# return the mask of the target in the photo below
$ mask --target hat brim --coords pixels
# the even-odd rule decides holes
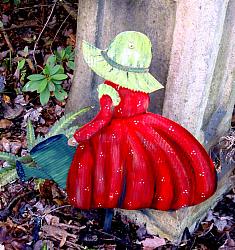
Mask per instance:
[[[85,61],[92,70],[98,75],[105,79],[115,83],[123,87],[133,90],[141,91],[146,93],[150,93],[160,89],[164,87],[148,72],[143,73],[129,72],[116,68],[110,65],[104,58],[102,54],[102,50],[101,50],[83,40],[82,46],[83,56]]]

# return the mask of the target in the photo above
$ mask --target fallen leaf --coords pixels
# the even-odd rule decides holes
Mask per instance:
[[[39,133],[45,134],[48,133],[49,128],[47,127],[37,127],[36,132]]]
[[[55,225],[59,224],[59,217],[51,215],[52,214],[47,214],[45,217],[45,219],[48,225]]]
[[[3,137],[2,139],[2,143],[3,147],[6,152],[10,152],[11,148],[10,145],[10,141],[7,139]]]
[[[235,248],[235,241],[234,240],[230,238],[231,239],[226,239],[225,243],[220,247],[219,246],[219,250],[223,250],[221,249],[226,250],[232,250],[233,249],[234,250]]]
[[[58,240],[60,240],[60,247],[64,246],[64,245],[66,242],[67,236],[70,235],[70,237],[75,238],[78,236],[70,234],[67,231],[58,227],[49,225],[44,225],[42,228],[44,238],[53,237]]]
[[[13,75],[18,81],[20,78],[20,71],[17,67]]]
[[[35,68],[33,63],[31,59],[27,58],[29,59],[26,59],[26,63],[27,62],[29,67],[33,73],[35,72]]]
[[[14,100],[15,104],[20,104],[22,106],[28,105],[27,104],[25,100],[23,95],[17,95],[17,96]]]
[[[140,226],[136,232],[137,236],[139,240],[143,240],[145,237],[147,233],[146,227],[144,226]]]
[[[0,122],[0,128],[5,129],[11,127],[13,123],[9,120],[7,119],[1,119]]]
[[[61,106],[57,105],[55,107],[54,113],[55,111],[56,116],[62,117],[61,116],[64,111],[64,110]]]
[[[72,32],[70,35],[69,33],[67,40],[66,39],[66,44],[69,46],[75,47],[76,41],[76,37]]]
[[[6,26],[7,26],[9,22],[10,16],[3,14],[2,15],[2,21],[5,27]]]
[[[228,226],[227,220],[221,220],[219,219],[215,221],[214,225],[217,227],[218,231],[223,232],[224,229],[226,229],[224,228]]]
[[[11,144],[11,153],[16,154],[18,153],[22,146],[21,142],[19,141],[13,141],[9,144]]]
[[[12,108],[8,105],[4,105],[4,118],[9,119],[14,119],[19,116],[21,115],[24,110],[24,108],[20,105],[16,104],[14,108]]]
[[[165,239],[154,236],[153,238],[147,238],[143,241],[141,241],[144,250],[152,250],[158,247],[165,245],[166,243]]]
[[[38,201],[33,207],[35,207],[37,210],[38,211],[42,213],[44,212],[44,205],[40,202],[42,201]]]
[[[4,94],[2,99],[4,99],[2,100],[6,103],[11,103],[10,97],[9,96]]]
[[[42,107],[38,107],[40,108],[34,109],[32,108],[26,111],[26,115],[25,113],[24,118],[22,125],[22,127],[26,127],[27,125],[27,120],[30,119],[30,120],[35,122],[40,120],[41,117]]]

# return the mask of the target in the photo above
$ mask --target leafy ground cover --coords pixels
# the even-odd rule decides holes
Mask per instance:
[[[77,6],[75,2],[40,0],[42,1],[20,0],[14,1],[4,0],[0,4],[0,134],[0,151],[13,153],[18,156],[23,156],[27,154],[27,146],[26,130],[29,119],[35,129],[36,136],[43,136],[47,134],[51,126],[63,115],[74,69],[74,54],[76,27],[76,16]],[[207,216],[193,235],[186,234],[179,245],[175,246],[170,242],[157,236],[148,235],[144,225],[139,227],[124,218],[117,212],[113,220],[111,232],[107,233],[102,230],[105,210],[82,211],[71,207],[66,200],[66,193],[57,187],[53,182],[33,180],[22,184],[19,180],[15,180],[0,188],[0,249],[139,249],[235,249],[235,214],[235,190],[231,190],[215,208],[209,212]],[[229,156],[234,162],[235,136],[232,130],[226,145],[229,149]],[[5,161],[0,161],[0,168],[6,168],[9,164]],[[219,165],[219,158],[215,151],[214,161]],[[235,115],[231,124],[235,127]],[[216,150],[223,150],[219,145]]]

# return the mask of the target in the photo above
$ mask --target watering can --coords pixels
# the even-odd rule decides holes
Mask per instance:
[[[60,135],[53,136],[41,142],[31,149],[30,154],[33,160],[36,164],[36,167],[31,167],[18,161],[16,163],[16,169],[19,177],[22,181],[26,181],[33,177],[36,178],[49,179],[55,181],[61,188],[65,189],[68,172],[75,152],[77,148],[69,146],[67,142],[68,140],[66,136],[62,134],[58,134]]]

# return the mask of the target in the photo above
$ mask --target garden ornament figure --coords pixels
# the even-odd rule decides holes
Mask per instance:
[[[101,50],[83,41],[82,47],[85,60],[92,70],[105,79],[104,83],[98,86],[98,93],[100,101],[100,111],[94,119],[75,132],[74,137],[78,144],[67,178],[67,192],[70,203],[76,207],[83,209],[100,208],[118,208],[131,209],[152,208],[162,210],[178,209],[182,207],[194,205],[204,201],[216,191],[216,172],[212,162],[202,145],[185,129],[175,122],[161,116],[147,111],[150,99],[148,94],[163,87],[149,72],[152,55],[151,50],[151,43],[147,36],[138,32],[128,31],[118,34],[106,50]]]

